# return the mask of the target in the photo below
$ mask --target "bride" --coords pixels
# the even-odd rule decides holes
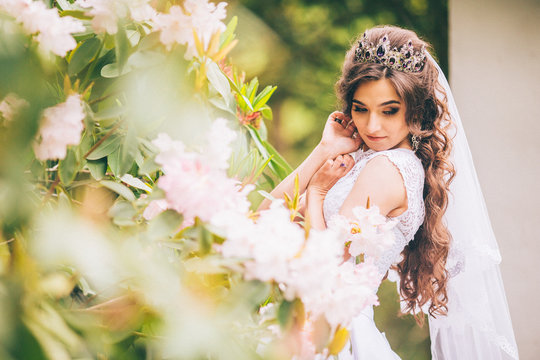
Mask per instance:
[[[429,315],[431,350],[434,359],[518,359],[518,354],[498,265],[500,258],[457,109],[444,74],[427,50],[430,46],[411,31],[395,27],[385,26],[368,29],[346,54],[341,76],[336,85],[337,94],[343,106],[342,111],[330,114],[324,129],[321,141],[301,165],[272,191],[275,198],[292,192],[295,175],[299,177],[300,192],[305,192],[305,212],[314,228],[324,229],[333,215],[352,216],[352,209],[367,202],[377,206],[383,215],[398,221],[395,231],[396,243],[376,262],[381,278],[396,270],[403,311],[413,313],[420,323],[425,312]],[[352,321],[350,344],[339,355],[340,359],[399,359],[373,322],[373,311],[370,307]]]

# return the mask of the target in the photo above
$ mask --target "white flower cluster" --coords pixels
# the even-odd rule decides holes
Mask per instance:
[[[250,204],[246,195],[252,190],[252,186],[247,186],[241,189],[238,181],[227,176],[226,171],[228,167],[227,161],[231,153],[230,144],[236,137],[236,133],[227,127],[225,119],[219,118],[213,122],[205,149],[200,153],[186,151],[184,143],[172,140],[168,135],[162,133],[152,142],[160,151],[155,160],[162,168],[164,175],[158,179],[158,186],[165,191],[166,199],[153,201],[144,213],[145,218],[150,219],[162,210],[167,208],[175,210],[183,215],[187,224],[197,216],[204,221],[209,221],[217,214],[221,212],[239,212],[243,214],[248,212]]]
[[[307,240],[303,230],[297,225],[291,222],[289,211],[279,202],[274,202],[269,210],[262,211],[258,220],[254,222],[238,214],[229,214],[223,213],[213,219],[213,225],[225,230],[227,240],[221,246],[222,254],[226,257],[245,258],[245,278],[250,279],[258,279],[262,281],[274,281],[278,283],[286,298],[290,300],[297,298],[301,299],[311,317],[316,318],[323,315],[334,329],[339,325],[348,326],[351,319],[358,314],[367,306],[378,303],[376,293],[380,280],[375,266],[371,260],[357,265],[350,262],[343,262],[344,244],[341,229],[330,228],[324,231],[311,230]]]
[[[52,107],[48,108],[43,111],[38,137],[38,141],[34,147],[36,157],[41,160],[54,159],[63,159],[66,155],[66,149],[68,145],[78,145],[81,138],[81,133],[84,128],[83,121],[85,117],[83,103],[79,94],[74,94],[69,96],[65,102]]]
[[[380,214],[379,208],[375,206],[368,208],[362,207],[357,207],[352,210],[355,219],[350,220],[340,215],[335,216],[329,221],[335,226],[340,228],[347,233],[347,241],[350,241],[349,252],[351,256],[355,257],[361,254],[377,259],[387,250],[392,247],[395,241],[395,237],[392,229],[396,226],[397,222],[387,220],[387,218]]]
[[[129,17],[135,21],[141,22],[153,19],[157,13],[153,7],[148,4],[151,0],[78,0],[76,4],[84,8],[90,8],[85,14],[92,17],[92,28],[98,33],[103,33],[116,34],[118,30],[118,23],[120,19]]]
[[[160,37],[160,41],[170,49],[175,43],[187,45],[187,50],[185,55],[186,59],[190,59],[197,54],[194,36],[194,30],[206,50],[213,35],[217,32],[225,31],[226,27],[222,21],[226,16],[226,2],[221,2],[216,5],[205,0],[186,0],[183,5],[183,8],[177,5],[171,7],[168,14],[160,14],[155,18],[156,28],[161,31]]]
[[[46,51],[49,51],[59,56],[65,56],[67,52],[75,48],[77,44],[71,34],[86,30],[81,21],[69,16],[60,17],[56,8],[47,8],[45,4],[40,1],[24,0],[0,0],[0,11],[3,11],[12,16],[21,24],[25,32],[29,34],[37,34],[35,38],[39,43],[41,48]]]

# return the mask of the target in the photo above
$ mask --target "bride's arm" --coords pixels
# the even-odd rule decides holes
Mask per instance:
[[[329,158],[313,177],[308,186],[306,196],[306,216],[312,228],[319,230],[325,229],[326,225],[323,213],[323,203],[327,193],[337,181],[351,170],[355,163],[353,158],[349,155],[339,156],[333,160]]]
[[[407,195],[403,179],[397,167],[385,156],[376,156],[367,163],[360,173],[351,191],[345,200],[340,210],[340,214],[349,218],[353,217],[352,208],[359,206],[366,206],[368,198],[371,205],[378,205],[381,215],[394,217],[404,212],[407,208]]]
[[[324,128],[322,138],[320,142],[302,164],[284,179],[270,194],[275,198],[283,198],[284,193],[292,195],[294,188],[294,179],[298,174],[299,182],[299,194],[304,193],[313,175],[319,170],[326,160],[335,158],[339,155],[355,151],[360,147],[361,139],[352,137],[355,130],[354,126],[346,126],[351,119],[340,112],[333,112],[329,117]],[[266,199],[260,205],[258,210],[264,210],[270,206],[270,200]],[[341,123],[334,120],[337,118],[342,119]]]
[[[348,218],[353,218],[352,209],[357,206],[366,206],[368,197],[371,205],[378,206],[382,215],[396,216],[407,210],[407,197],[405,187],[399,170],[384,156],[377,156],[366,164],[360,173],[351,191],[345,200],[340,210],[340,214]],[[312,227],[321,230],[326,228],[326,221],[323,214],[323,203],[329,189],[354,166],[354,161],[349,155],[326,163],[313,177],[307,188],[307,213]],[[339,166],[344,162],[346,166]]]

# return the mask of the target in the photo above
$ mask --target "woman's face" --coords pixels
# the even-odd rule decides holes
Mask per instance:
[[[408,138],[409,131],[405,118],[406,107],[403,101],[396,92],[391,82],[387,79],[383,79],[364,82],[358,86],[353,97],[351,111],[351,116],[360,136],[368,147],[376,151],[380,151],[398,147],[407,148],[411,148]]]

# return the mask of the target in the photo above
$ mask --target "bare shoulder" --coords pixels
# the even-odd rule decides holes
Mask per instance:
[[[348,197],[345,201],[342,209],[345,214],[354,207],[360,205],[366,205],[368,196],[372,205],[377,205],[384,215],[394,216],[406,210],[407,206],[407,195],[404,180],[397,166],[385,155],[381,154],[376,156],[369,160],[360,172],[356,181]]]

